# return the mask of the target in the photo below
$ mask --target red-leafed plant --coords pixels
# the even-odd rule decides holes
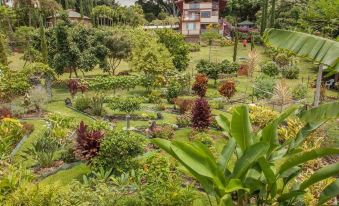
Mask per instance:
[[[234,97],[235,91],[236,93],[235,82],[232,80],[227,80],[223,82],[221,86],[220,86],[218,90],[221,95],[225,97],[229,100],[233,95]]]
[[[192,110],[192,120],[191,118],[192,126],[193,128],[201,131],[206,129],[210,126],[211,122],[211,112],[210,107],[208,103],[208,101],[203,98],[198,98],[195,102],[193,107]]]
[[[12,113],[9,109],[4,107],[5,108],[0,108],[0,119],[7,118],[8,118],[12,117]]]
[[[76,79],[70,79],[68,83],[68,85],[69,91],[72,97],[73,98],[77,93],[79,89],[82,93],[82,94],[88,90],[88,86],[85,84],[80,82]]]
[[[195,80],[194,85],[193,83],[192,89],[198,96],[203,97],[205,96],[207,90],[208,84],[208,77],[206,75],[202,74],[197,74]]]
[[[84,124],[82,120],[77,130],[77,135],[75,153],[78,158],[82,160],[85,160],[90,162],[93,157],[97,156],[98,152],[99,152],[101,139],[103,138],[104,134],[100,131],[88,131],[88,126]]]
[[[68,85],[69,91],[72,97],[73,98],[76,94],[78,91],[79,84],[78,80],[74,79],[70,79],[68,83]]]
[[[192,109],[192,108],[194,101],[193,99],[188,99],[176,98],[174,101],[174,102],[179,108],[179,110],[180,114],[184,114]]]

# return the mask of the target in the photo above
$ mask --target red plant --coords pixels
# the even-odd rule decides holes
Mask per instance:
[[[194,85],[193,83],[192,89],[198,96],[203,97],[205,96],[207,90],[208,84],[208,77],[206,75],[202,74],[197,74],[195,80]]]
[[[178,105],[180,114],[184,114],[188,111],[192,109],[192,104],[193,106],[194,100],[192,99],[184,99],[176,98],[174,101],[175,104]]]
[[[4,107],[5,108],[0,108],[0,119],[7,118],[8,118],[12,117],[12,113],[9,109]]]
[[[245,64],[242,64],[238,70],[238,72],[237,72],[239,76],[248,76],[249,74],[249,66]]]
[[[88,86],[85,84],[81,84],[80,83],[79,88],[82,93],[83,95],[85,91],[86,92],[88,90]]]
[[[69,91],[72,97],[74,97],[78,91],[79,84],[78,80],[74,79],[70,79],[68,83],[68,85]]]
[[[76,145],[75,153],[79,159],[89,161],[98,154],[100,148],[100,144],[101,140],[104,135],[101,131],[88,131],[87,128],[87,124],[86,126],[82,120],[77,130],[77,134]]]
[[[235,82],[233,80],[228,80],[224,81],[218,90],[220,94],[228,99],[230,99],[233,95],[234,97],[235,91],[236,93]]]
[[[198,98],[195,102],[193,107],[192,110],[192,117],[191,121],[192,123],[192,127],[197,130],[204,130],[208,128],[210,126],[211,122],[211,112],[210,107],[208,103],[208,101],[203,98]]]

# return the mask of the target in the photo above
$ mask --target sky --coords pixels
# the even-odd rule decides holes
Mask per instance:
[[[124,6],[128,6],[132,5],[137,1],[135,0],[117,0],[117,2]]]

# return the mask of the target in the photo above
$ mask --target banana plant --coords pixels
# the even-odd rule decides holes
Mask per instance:
[[[209,150],[201,143],[192,143],[180,141],[170,141],[162,139],[157,139],[151,140],[158,146],[181,163],[185,168],[201,185],[209,196],[214,196],[219,206],[244,205],[248,205],[252,203],[259,205],[271,205],[275,204],[286,205],[293,205],[300,200],[306,189],[318,182],[339,173],[339,163],[329,165],[317,171],[308,179],[300,183],[294,183],[295,178],[301,171],[301,166],[308,161],[328,155],[339,154],[339,148],[321,148],[308,151],[302,151],[299,147],[311,132],[318,128],[329,119],[339,117],[339,103],[324,104],[317,108],[302,112],[296,107],[289,108],[277,118],[272,121],[261,130],[257,132],[253,132],[249,116],[248,106],[243,105],[235,108],[230,119],[221,114],[217,119],[218,123],[223,129],[228,140],[218,158],[215,158]],[[280,124],[291,115],[298,115],[305,124],[294,138],[283,143],[278,142],[278,135],[277,131]],[[326,187],[319,199],[319,204],[322,204],[331,198],[337,196],[338,181]]]

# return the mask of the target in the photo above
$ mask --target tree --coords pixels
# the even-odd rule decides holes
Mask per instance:
[[[276,7],[275,9],[276,5],[276,0],[272,0],[271,6],[271,10],[270,23],[270,27],[273,28],[275,27],[275,17],[276,19],[275,14],[276,10],[275,12]]]
[[[48,49],[46,37],[45,32],[43,21],[41,16],[40,18],[40,33],[41,43],[40,48],[41,46],[41,52],[43,60],[43,63],[47,63],[48,61]]]
[[[202,39],[208,43],[209,47],[209,62],[211,59],[211,49],[214,41],[221,38],[221,36],[218,31],[218,28],[216,28],[212,25],[208,25],[207,28],[207,32],[206,30],[203,34],[202,32]]]
[[[111,109],[114,110],[118,110],[126,113],[126,130],[129,130],[130,128],[130,114],[139,109],[140,109],[141,104],[141,100],[139,98],[133,97],[128,97],[126,98],[117,98],[111,99],[111,101],[109,103]]]
[[[301,183],[295,180],[301,172],[301,167],[309,161],[329,155],[339,154],[339,148],[320,148],[304,151],[299,147],[314,130],[318,128],[330,119],[334,119],[339,117],[339,102],[319,106],[321,107],[300,113],[299,116],[305,123],[296,136],[289,141],[283,143],[279,142],[277,129],[279,125],[283,124],[285,119],[295,113],[298,108],[294,107],[288,109],[278,117],[272,121],[259,131],[253,132],[249,116],[248,107],[244,105],[233,108],[232,119],[221,114],[217,119],[218,124],[223,128],[224,132],[229,138],[222,151],[216,159],[207,147],[198,143],[191,143],[180,141],[170,141],[162,139],[155,139],[151,141],[156,144],[174,158],[179,161],[196,180],[200,182],[206,193],[216,198],[218,205],[249,205],[250,202],[259,205],[295,205],[302,204],[304,191],[312,185],[329,177],[335,176],[339,171],[339,164],[336,163],[328,165],[318,170],[307,179]],[[336,196],[338,192],[334,192],[337,188],[334,183],[327,187],[321,197],[324,197],[325,191],[329,196],[325,198],[320,198],[319,204],[323,204],[327,200]],[[271,158],[272,156],[280,154],[279,158]],[[327,192],[330,188],[335,190]],[[234,157],[235,163],[231,161]]]
[[[262,0],[261,16],[260,34],[263,35],[267,25],[268,9],[268,0]]]
[[[129,40],[125,37],[119,34],[114,34],[110,36],[108,36],[105,40],[105,45],[108,49],[108,55],[107,53],[108,60],[109,72],[113,75],[115,75],[115,71],[120,64],[122,60],[126,59],[130,56],[131,50],[131,44]]]
[[[189,63],[189,47],[186,42],[183,35],[170,29],[163,29],[161,30],[157,30],[156,32],[159,38],[159,42],[165,45],[166,47],[173,57],[173,63],[175,67],[178,71],[185,71]]]
[[[7,57],[4,44],[3,42],[3,38],[1,37],[1,33],[0,35],[0,64],[2,64],[6,66],[7,65],[8,65]]]
[[[317,79],[315,96],[314,99],[314,106],[317,107],[320,101],[320,95],[322,76],[323,71],[325,65],[329,67],[332,72],[334,73],[339,71],[339,65],[338,61],[339,57],[339,43],[335,41],[312,35],[304,33],[292,31],[276,29],[268,29],[265,34],[266,43],[275,47],[288,50],[300,56],[309,58],[316,62],[320,63]]]
[[[222,73],[221,67],[222,68],[220,64],[215,62],[210,62],[206,60],[202,59],[201,59],[196,66],[197,71],[200,73],[207,75],[209,78],[214,79],[214,86],[216,86],[218,77],[219,77],[219,74]]]

